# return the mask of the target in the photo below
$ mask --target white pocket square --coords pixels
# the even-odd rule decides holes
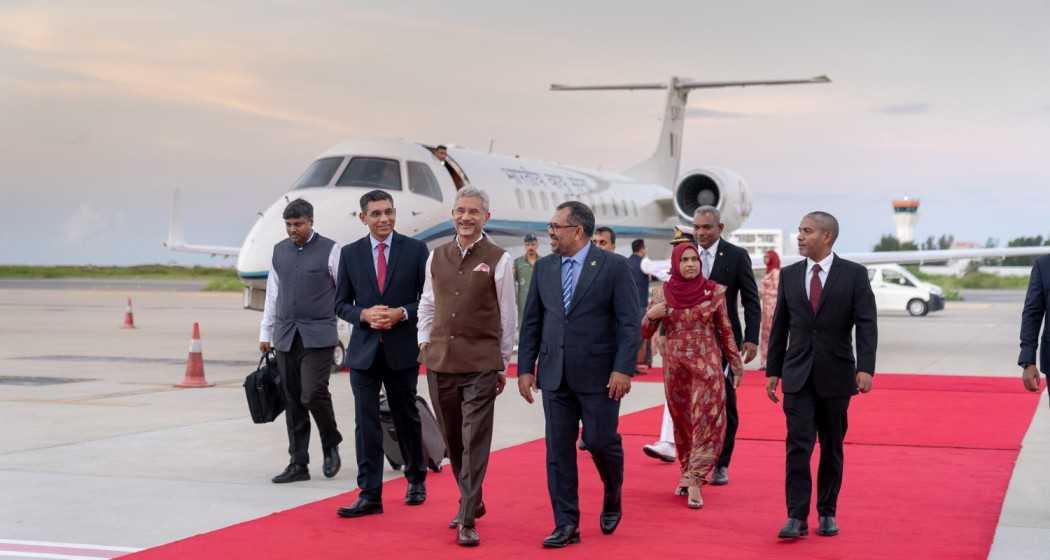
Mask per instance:
[[[490,267],[485,263],[479,263],[473,270],[474,272],[478,272],[489,273],[490,271]]]

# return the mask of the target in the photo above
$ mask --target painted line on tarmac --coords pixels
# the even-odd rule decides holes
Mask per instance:
[[[87,544],[0,539],[0,557],[36,558],[62,560],[86,560],[109,559],[128,553],[141,550],[137,548],[114,546]]]

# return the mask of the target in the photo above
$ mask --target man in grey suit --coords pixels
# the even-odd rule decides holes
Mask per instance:
[[[519,394],[531,404],[537,385],[543,392],[548,488],[554,512],[555,530],[543,542],[544,547],[559,548],[579,542],[579,521],[578,476],[575,445],[578,426],[582,420],[583,441],[590,452],[604,486],[603,505],[599,521],[603,534],[611,534],[620,522],[624,462],[622,441],[617,429],[620,399],[629,392],[639,343],[640,318],[637,291],[625,257],[601,250],[591,243],[595,222],[592,210],[576,200],[560,204],[548,228],[553,254],[538,260],[526,302],[519,341]]]
[[[1040,350],[1039,364],[1043,374],[1050,374],[1050,313],[1046,313],[1050,305],[1050,254],[1037,259],[1032,268],[1030,279],[1022,314],[1020,338],[1020,354],[1017,362],[1023,369],[1023,381],[1026,389],[1037,393],[1040,389],[1039,369],[1036,364],[1036,352]],[[1040,330],[1041,326],[1043,331],[1041,341],[1043,347],[1039,350]]]

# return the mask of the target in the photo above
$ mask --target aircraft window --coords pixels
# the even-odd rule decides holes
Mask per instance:
[[[530,204],[530,206],[533,210],[537,210],[537,206],[536,197],[534,191],[530,190],[528,192],[528,196]]]
[[[317,160],[311,164],[298,180],[293,188],[297,189],[313,187],[322,187],[328,185],[343,160],[343,157],[328,157]]]
[[[541,191],[540,193],[540,197],[542,204],[542,206],[544,210],[548,210],[549,208],[549,202],[548,195],[546,191]]]
[[[520,208],[524,209],[525,205],[524,200],[524,196],[520,188],[516,189],[515,188],[515,192],[517,200],[519,207]]]
[[[335,185],[337,186],[364,187],[401,191],[402,187],[399,162],[393,159],[370,157],[353,157]]]
[[[442,202],[442,196],[440,188],[436,178],[428,165],[420,162],[408,161],[406,164],[409,182],[409,190],[414,193],[429,197]]]

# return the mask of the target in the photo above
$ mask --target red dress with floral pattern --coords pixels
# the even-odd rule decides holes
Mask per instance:
[[[718,285],[712,298],[695,306],[683,309],[669,309],[666,317],[660,321],[643,321],[643,337],[653,336],[662,322],[666,339],[664,358],[665,392],[674,427],[674,435],[682,476],[680,486],[699,485],[703,483],[719,457],[723,446],[726,426],[725,397],[725,376],[721,365],[724,353],[734,373],[741,373],[743,368],[727,311],[724,286]]]
[[[761,360],[761,367],[765,368],[767,360],[768,350],[768,343],[771,331],[773,316],[775,310],[779,281],[780,269],[775,269],[766,273],[762,279],[760,288],[761,310],[761,328],[760,332]]]

